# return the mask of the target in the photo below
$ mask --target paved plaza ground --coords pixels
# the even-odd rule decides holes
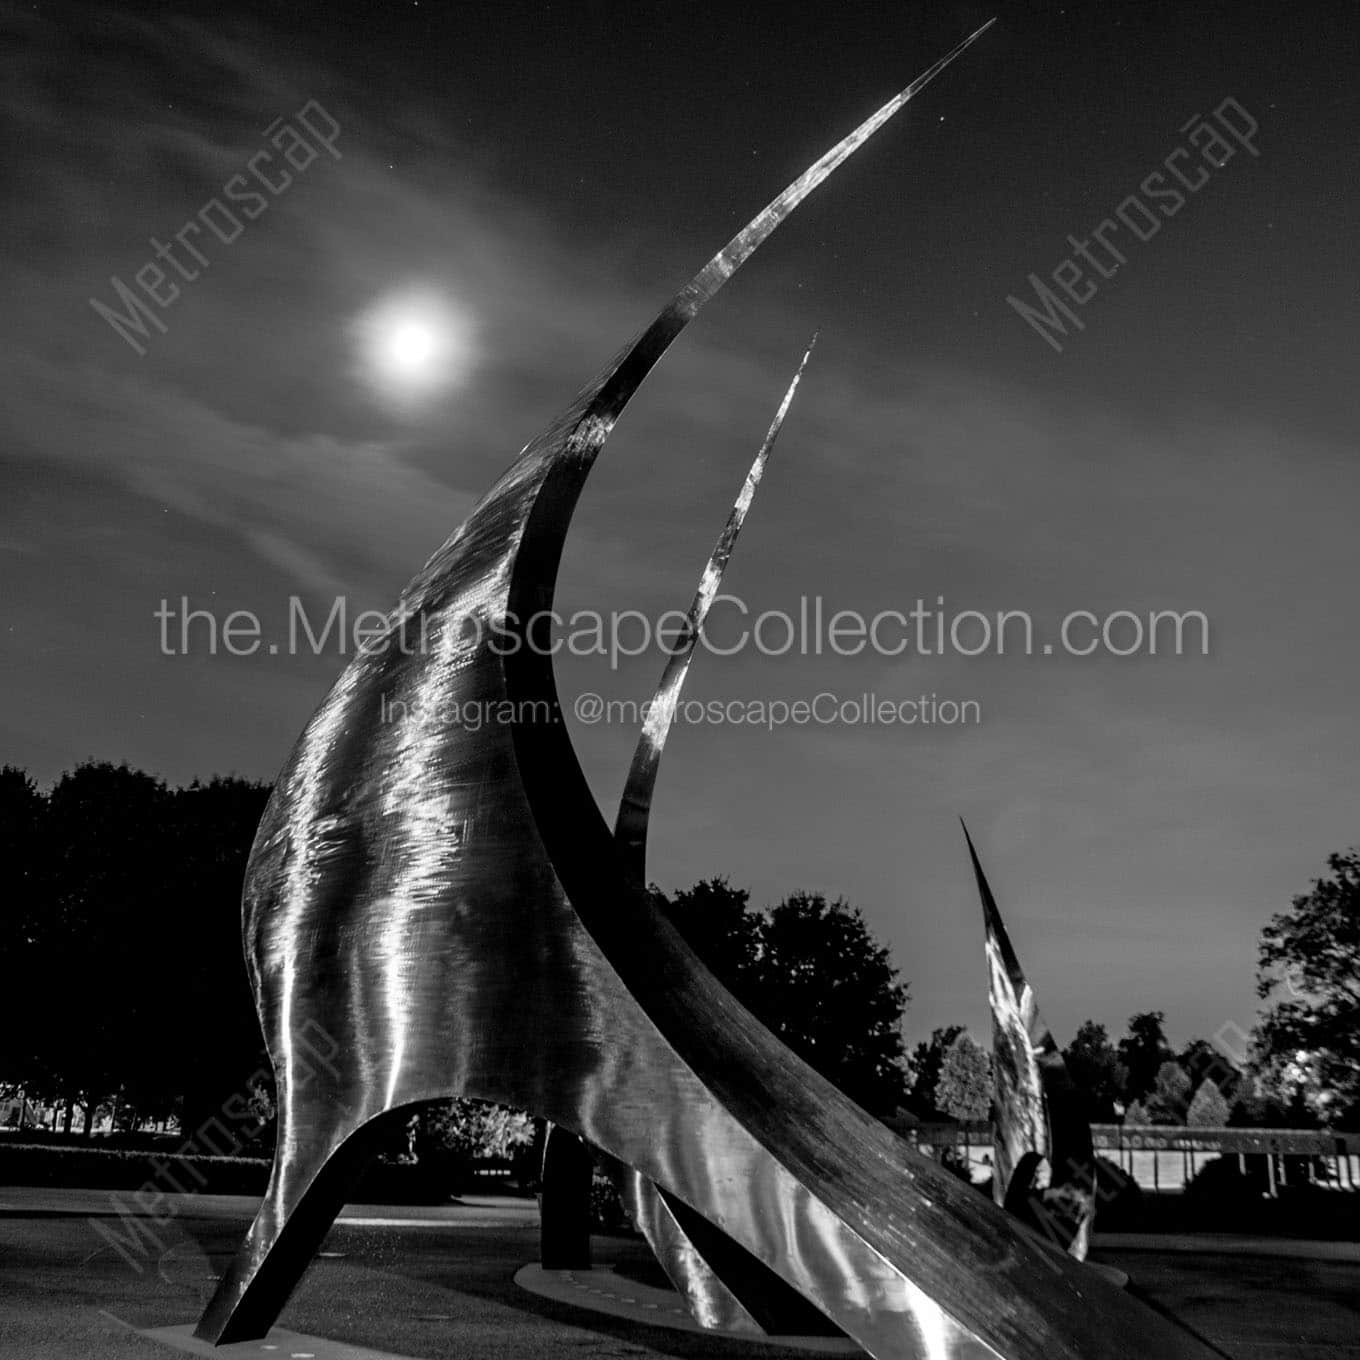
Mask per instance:
[[[425,1360],[568,1360],[574,1356],[762,1357],[773,1360],[798,1354],[781,1347],[737,1343],[596,1315],[525,1292],[512,1280],[519,1267],[537,1258],[537,1214],[532,1201],[488,1199],[440,1210],[351,1208],[336,1226],[280,1322],[288,1331],[340,1340],[373,1351]],[[137,1250],[113,1244],[132,1240],[105,1193],[82,1191],[0,1190],[0,1356],[5,1360],[168,1360],[176,1353],[140,1332],[195,1320],[250,1219],[252,1201],[233,1197],[187,1197],[175,1204],[173,1217]],[[1123,1238],[1096,1255],[1128,1272],[1135,1288],[1184,1320],[1236,1360],[1360,1360],[1360,1250],[1341,1243],[1279,1255],[1280,1243],[1149,1242],[1154,1249],[1130,1249]],[[632,1279],[655,1277],[646,1246],[630,1238],[596,1238],[597,1261]],[[269,1354],[279,1358],[308,1352],[286,1343]]]

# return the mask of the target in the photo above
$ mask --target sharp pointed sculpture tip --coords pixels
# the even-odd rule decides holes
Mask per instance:
[[[794,385],[798,382],[814,350],[821,331],[820,325],[813,332],[793,378]]]
[[[919,77],[910,88],[913,93],[921,88],[987,32],[997,21],[997,16],[993,16],[960,42],[950,51],[940,58],[938,62]]]
[[[970,855],[976,865],[977,861],[976,851],[965,819],[960,815],[959,819],[960,823]]]
[[[820,325],[814,331],[808,343],[793,380],[796,385],[808,363],[816,346],[821,330]]]

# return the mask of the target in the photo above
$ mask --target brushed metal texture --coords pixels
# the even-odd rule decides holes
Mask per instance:
[[[1088,1117],[1061,1052],[1038,1008],[1036,996],[1024,973],[965,823],[963,829],[983,909],[993,1033],[993,1194],[996,1201],[1059,1244],[1078,1260],[1085,1260],[1096,1209],[1095,1153]],[[1040,1184],[1046,1171],[1049,1184]]]
[[[637,1171],[618,1164],[618,1190],[635,1224],[701,1326],[732,1333],[802,1335],[827,1331],[827,1325],[794,1290],[716,1230],[687,1217],[682,1207]],[[693,657],[734,548],[818,338],[814,333],[763,439],[723,529],[706,564],[679,639],[672,649],[645,716],[616,817],[615,835],[625,867],[636,887],[645,888],[647,835],[660,762]]]

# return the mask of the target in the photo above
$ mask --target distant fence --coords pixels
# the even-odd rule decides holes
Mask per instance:
[[[1339,1189],[1360,1189],[1360,1133],[1291,1129],[1241,1128],[1191,1128],[1186,1126],[1094,1124],[1091,1130],[1096,1151],[1121,1167],[1142,1188],[1157,1191],[1182,1189],[1211,1158],[1236,1154],[1245,1166],[1246,1157],[1264,1157],[1270,1195],[1297,1178],[1317,1182],[1318,1161],[1327,1169],[1326,1183]],[[954,1149],[964,1157],[976,1176],[990,1172],[992,1150],[990,1125],[980,1123],[924,1124],[903,1131],[907,1138],[922,1147]]]
[[[1360,1134],[1317,1130],[1237,1128],[1194,1128],[1169,1126],[1092,1125],[1095,1148],[1121,1166],[1141,1187],[1156,1190],[1182,1188],[1213,1157],[1236,1155],[1244,1171],[1247,1157],[1263,1158],[1269,1194],[1273,1196],[1293,1178],[1318,1183],[1319,1163],[1329,1171],[1323,1183],[1351,1191],[1360,1186]]]

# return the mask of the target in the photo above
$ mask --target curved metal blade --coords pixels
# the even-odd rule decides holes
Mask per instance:
[[[775,414],[710,557],[686,617],[683,640],[673,647],[654,695],[649,703],[620,803],[615,826],[615,838],[623,851],[624,863],[632,869],[636,883],[645,883],[646,837],[659,764],[676,709],[704,625],[768,461],[816,343],[818,333],[814,333]]]
[[[716,1230],[710,1228],[696,1241],[693,1221],[647,1178],[625,1166],[618,1173],[619,1190],[634,1222],[700,1325],[734,1334],[793,1334],[826,1327],[800,1296],[729,1240],[710,1252]],[[693,657],[735,545],[818,337],[814,333],[774,416],[704,570],[687,615],[681,640],[673,647],[645,716],[617,815],[615,835],[625,869],[639,888],[645,886],[647,833],[660,760]]]
[[[993,1197],[1053,1239],[1078,1259],[1085,1259],[1095,1212],[1095,1154],[1089,1122],[1062,1053],[1040,1013],[1036,999],[1007,932],[966,824],[961,821],[983,908],[993,1030]],[[1045,1196],[1033,1182],[1043,1162],[1048,1164],[1052,1192]]]

